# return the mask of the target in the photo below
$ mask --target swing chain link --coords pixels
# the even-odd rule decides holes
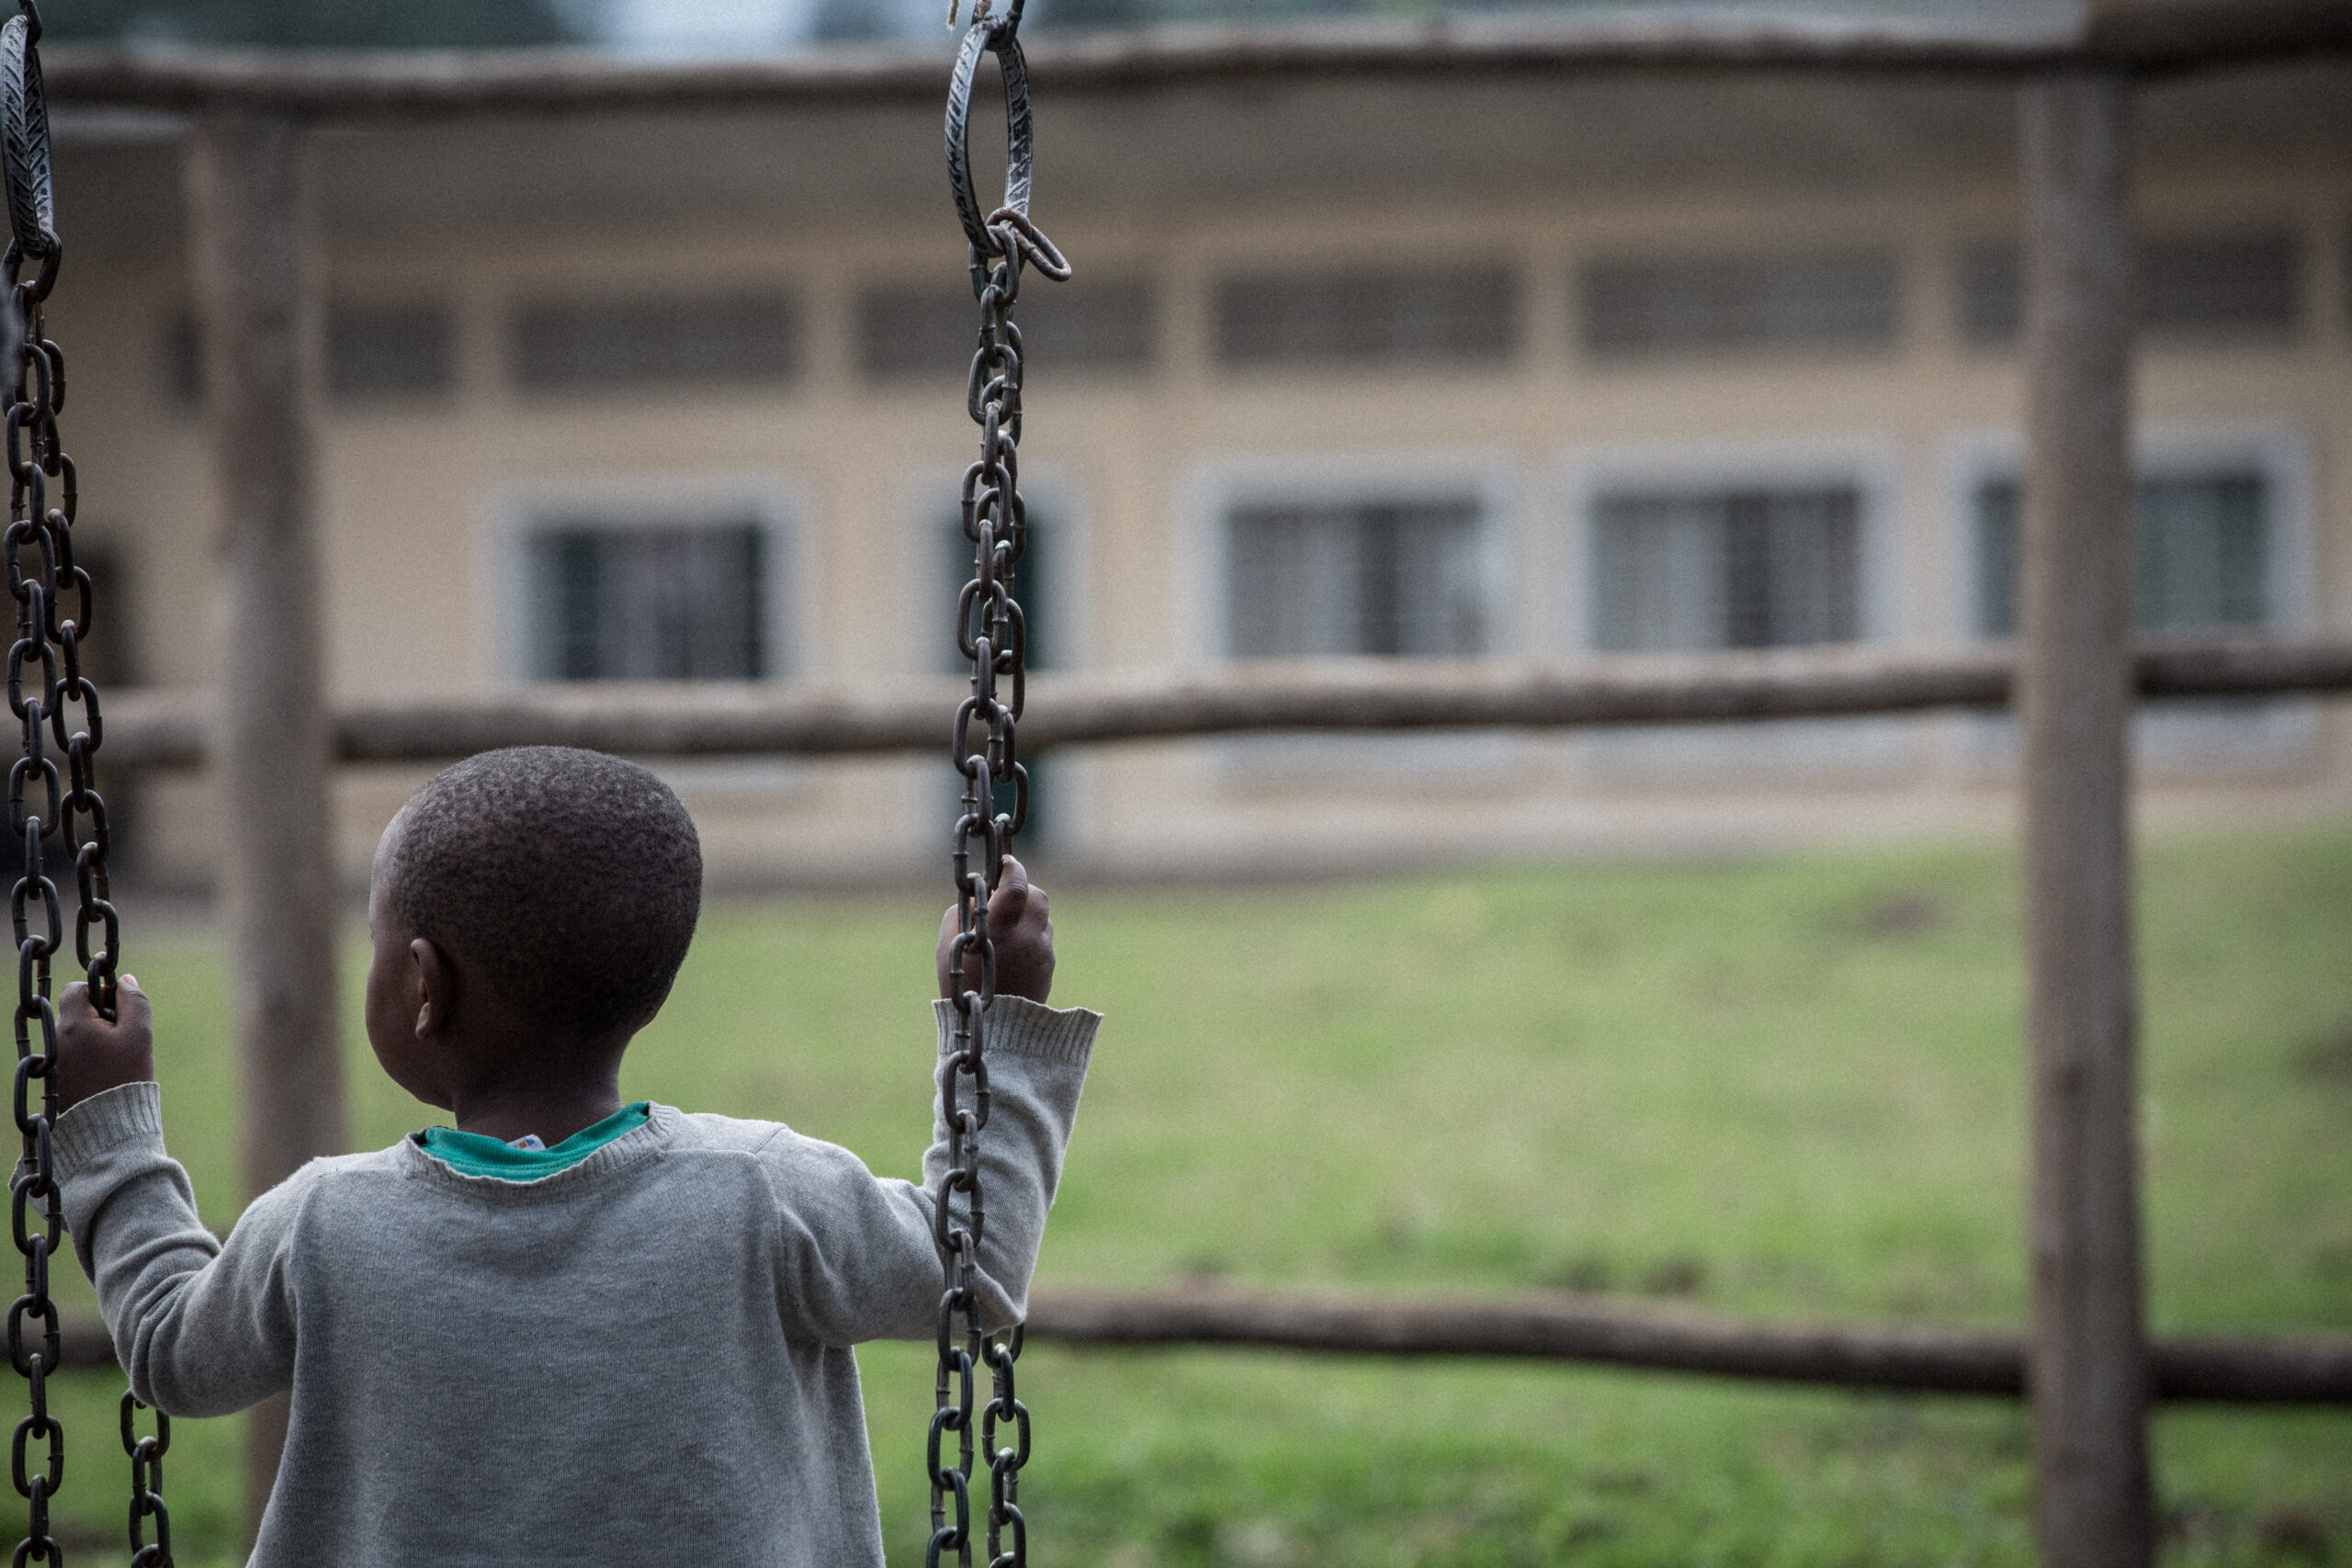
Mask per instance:
[[[28,1387],[29,1413],[16,1425],[11,1449],[11,1479],[28,1505],[28,1531],[12,1562],[62,1564],[63,1551],[50,1528],[50,1505],[63,1479],[63,1426],[47,1408],[47,1379],[61,1365],[61,1326],[48,1276],[64,1224],[51,1145],[58,1114],[57,1016],[51,998],[51,961],[62,944],[63,919],[57,886],[44,872],[44,839],[74,855],[77,882],[75,951],[95,1010],[110,1021],[117,1016],[119,924],[108,886],[109,827],[95,766],[104,732],[96,686],[83,671],[82,649],[93,627],[92,577],[74,558],[73,531],[79,496],[75,466],[62,448],[57,420],[67,400],[64,354],[44,335],[44,310],[62,254],[51,223],[50,138],[37,48],[42,27],[34,0],[18,0],[17,14],[0,28],[0,154],[5,156],[11,238],[0,264],[7,297],[0,308],[0,361],[7,390],[4,444],[10,479],[10,514],[0,551],[17,612],[17,635],[7,658],[5,685],[22,743],[8,775],[7,827],[22,846],[22,866],[9,905],[18,963],[13,1109],[23,1153],[11,1183],[11,1234],[26,1263],[26,1289],[7,1311],[8,1359]],[[159,1457],[168,1436],[159,1433],[142,1463],[134,1450],[133,1550],[141,1510],[162,1519]],[[142,1568],[169,1568],[168,1536],[159,1522],[158,1547],[133,1559]],[[28,1454],[36,1442],[46,1447],[46,1465],[32,1472]],[[80,705],[82,727],[69,728],[69,708]]]
[[[1026,1523],[1019,1505],[1019,1476],[1031,1450],[1031,1415],[1016,1395],[1015,1370],[1023,1330],[982,1335],[974,1277],[984,1219],[978,1143],[990,1113],[984,1021],[997,984],[988,908],[1012,840],[1027,821],[1030,784],[1017,750],[1015,728],[1025,697],[1025,622],[1013,591],[1014,570],[1027,548],[1026,517],[1017,485],[1023,372],[1021,332],[1012,318],[1025,265],[1058,282],[1069,276],[1069,265],[1026,215],[1028,96],[1016,39],[1018,3],[995,17],[980,6],[951,92],[947,121],[951,184],[967,227],[969,273],[981,320],[967,384],[967,411],[980,431],[980,455],[963,476],[959,504],[961,526],[973,549],[974,574],[959,593],[955,620],[956,646],[971,665],[970,691],[954,715],[950,755],[963,784],[952,853],[957,929],[949,951],[947,998],[954,1009],[953,1046],[938,1075],[948,1155],[933,1194],[933,1226],[945,1276],[938,1323],[935,1403],[926,1445],[932,1507],[925,1568],[937,1568],[949,1551],[959,1568],[971,1568],[977,1368],[985,1362],[992,1383],[977,1432],[989,1472],[985,1559],[988,1568],[1026,1568]],[[1006,202],[972,228],[966,138],[972,63],[984,47],[1005,64],[1013,158]],[[953,1460],[943,1454],[943,1438],[953,1432],[957,1443]],[[960,1223],[950,1203],[959,1192],[967,1202]]]
[[[120,1401],[120,1434],[124,1450],[130,1459],[132,1484],[129,1516],[131,1568],[173,1568],[169,1514],[163,1497],[163,1459],[172,1440],[168,1416],[155,1411],[155,1433],[140,1436],[136,1428],[136,1412],[147,1407],[127,1388]],[[145,1539],[145,1520],[154,1519],[155,1539],[152,1543]]]

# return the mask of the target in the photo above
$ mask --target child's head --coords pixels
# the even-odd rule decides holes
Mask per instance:
[[[442,772],[416,792],[384,833],[374,862],[368,907],[374,954],[368,984],[367,1024],[372,1045],[394,1079],[428,1102],[445,1104],[449,1073],[567,1072],[618,1052],[661,1007],[688,947],[698,916],[703,869],[695,828],[674,795],[647,769],[598,752],[552,746],[488,751]]]

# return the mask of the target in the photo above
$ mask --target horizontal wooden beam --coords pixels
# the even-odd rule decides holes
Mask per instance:
[[[2014,1335],[1907,1325],[1809,1325],[1746,1322],[1680,1309],[1628,1306],[1575,1298],[1480,1302],[1275,1295],[1216,1290],[1145,1293],[1038,1291],[1030,1303],[1029,1332],[1042,1339],[1096,1346],[1165,1347],[1212,1345],[1381,1355],[1535,1358],[1841,1387],[2020,1396],[2027,1380],[2023,1339]],[[2173,1401],[2352,1404],[2352,1336],[2263,1338],[2202,1337],[2157,1341],[2151,1350],[2157,1396]]]
[[[2014,660],[2005,648],[1925,653],[1844,650],[1600,659],[1562,662],[1362,660],[1235,665],[1177,679],[1042,674],[1032,679],[1020,735],[1024,749],[1269,731],[1382,731],[1436,728],[1564,728],[1814,717],[2004,706],[2009,699]],[[798,684],[578,685],[536,688],[483,698],[354,704],[334,716],[336,755],[347,762],[436,762],[512,744],[565,744],[636,756],[854,755],[944,750],[960,684],[944,679],[849,691]],[[2233,640],[2147,646],[2136,655],[2138,689],[2143,697],[2276,695],[2352,692],[2352,639],[2294,641]],[[210,735],[209,699],[201,693],[130,688],[107,696],[104,758],[116,766],[170,768],[201,765]]]
[[[2025,1390],[2024,1350],[2018,1336],[1911,1325],[1813,1325],[1746,1322],[1683,1309],[1627,1305],[1572,1297],[1484,1302],[1253,1293],[1218,1289],[1125,1293],[1069,1290],[1033,1292],[1028,1331],[1042,1340],[1100,1347],[1164,1348],[1215,1346],[1378,1355],[1554,1359],[1803,1384],[2017,1397]],[[2352,1336],[2261,1337],[2199,1337],[2158,1340],[2152,1352],[2158,1397],[2174,1401],[2251,1404],[2352,1404]],[[115,1365],[111,1341],[95,1319],[66,1323],[62,1347],[68,1367],[102,1370]]]
[[[2165,73],[2352,50],[2352,8],[2332,0],[2142,0],[2092,8],[2090,20],[2049,27],[1933,19],[1605,12],[1366,18],[1283,27],[1216,26],[1063,34],[1046,29],[1025,39],[1033,77],[1055,93],[1120,90],[1143,85],[1329,77],[1555,74],[1631,70],[1815,70],[2014,75],[2086,64]],[[716,63],[647,62],[586,51],[311,52],[55,44],[43,51],[47,92],[54,103],[187,112],[231,103],[333,121],[430,118],[457,113],[539,113],[933,98],[944,90],[945,62],[933,51],[909,48],[833,49]]]

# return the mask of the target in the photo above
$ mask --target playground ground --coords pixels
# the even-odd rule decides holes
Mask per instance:
[[[2020,973],[2013,857],[1976,846],[1785,855],[1711,863],[1514,866],[1295,888],[1064,889],[1054,905],[1063,959],[1055,997],[1109,1013],[1040,1278],[1135,1287],[1171,1280],[1483,1292],[1569,1290],[1688,1301],[1725,1313],[2013,1325],[2023,1317]],[[2027,1427],[2018,1407],[1995,1400],[1849,1394],[1521,1363],[1394,1363],[1229,1352],[1082,1352],[1034,1347],[1022,1368],[1039,1437],[1025,1491],[1038,1568],[1342,1566],[2029,1564]],[[2153,1319],[2159,1331],[2352,1328],[2352,829],[2158,838],[2143,852],[2144,1126]],[[853,1147],[882,1172],[912,1174],[927,1128],[931,898],[820,897],[713,907],[669,1009],[632,1051],[628,1092],[780,1120]],[[2168,1410],[2155,1427],[2168,1562],[2352,1564],[2352,1412]],[[216,1225],[234,1216],[233,1100],[219,942],[206,929],[130,929],[130,965],[155,996],[168,1131]],[[921,1563],[928,1349],[885,1345],[864,1354],[892,1562]],[[115,1441],[114,1379],[75,1375],[57,1397],[73,1444],[60,1529],[75,1561],[118,1558],[127,1470]],[[183,1564],[235,1560],[238,1438],[232,1422],[181,1422],[165,1477]],[[348,1004],[355,1141],[380,1145],[427,1120],[376,1071],[357,1032],[356,932]]]

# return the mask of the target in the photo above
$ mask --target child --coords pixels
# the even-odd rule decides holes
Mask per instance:
[[[480,755],[430,780],[386,829],[372,866],[366,1029],[389,1076],[454,1120],[379,1152],[317,1159],[249,1205],[224,1245],[206,1230],[162,1138],[147,998],[126,977],[118,1023],[107,1025],[77,986],[63,998],[56,1155],[68,1224],[135,1391],[171,1416],[220,1416],[291,1388],[289,1434],[252,1561],[259,1568],[667,1562],[707,1566],[882,1564],[881,1537],[853,1343],[933,1336],[943,1285],[927,1192],[782,1125],[619,1100],[622,1052],[664,1001],[698,919],[702,870],[695,829],[676,797],[647,770],[588,750],[526,747]],[[1046,901],[1011,861],[990,908],[999,987],[985,1030],[992,1111],[981,1146],[987,1221],[978,1249],[983,1325],[1018,1321],[1100,1016],[1044,1007],[1054,965]],[[953,1010],[933,1004],[944,1050]]]

